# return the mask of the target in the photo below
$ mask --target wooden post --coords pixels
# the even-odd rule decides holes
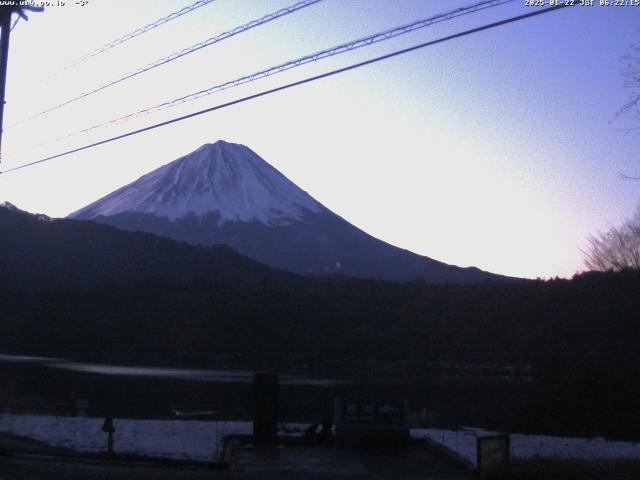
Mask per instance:
[[[266,446],[275,444],[277,433],[278,402],[279,376],[276,374],[265,374],[263,373],[254,375],[254,404],[253,427],[253,438],[256,445]]]
[[[107,452],[110,457],[114,454],[114,444],[113,435],[115,431],[115,428],[113,424],[113,417],[106,417],[103,423],[102,431],[108,434],[107,445]]]
[[[114,445],[113,436],[114,432],[113,431],[109,431],[111,432],[108,432],[108,455],[113,455],[114,451]]]

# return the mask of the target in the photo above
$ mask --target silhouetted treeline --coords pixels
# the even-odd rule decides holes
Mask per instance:
[[[472,379],[494,375],[520,378],[530,398],[513,411],[523,412],[533,429],[546,422],[573,432],[622,432],[628,436],[640,436],[640,419],[636,402],[640,395],[640,272],[587,273],[568,280],[532,281],[459,285],[431,285],[421,281],[403,283],[343,278],[308,279],[270,269],[239,255],[229,249],[192,247],[144,234],[132,234],[89,223],[60,222],[45,239],[38,235],[41,219],[24,217],[21,234],[34,229],[35,234],[18,236],[15,229],[3,229],[0,280],[1,352],[53,356],[92,361],[226,368],[242,367],[319,374],[401,378],[409,380],[440,372]],[[59,236],[77,235],[70,251],[57,249]],[[505,406],[497,395],[491,402],[495,410]],[[95,275],[89,275],[87,265],[94,265]],[[487,393],[479,386],[477,396]]]
[[[183,357],[187,363],[223,355],[267,356],[287,362],[288,358],[303,356],[334,356],[342,360],[366,358],[374,362],[393,362],[420,365],[433,361],[545,365],[549,362],[566,365],[583,362],[597,362],[604,365],[634,365],[640,346],[640,273],[633,272],[583,274],[571,280],[534,281],[519,283],[491,283],[456,286],[433,286],[420,281],[403,284],[373,280],[360,280],[336,277],[322,280],[206,283],[202,282],[178,283],[145,282],[97,289],[23,292],[4,289],[0,294],[3,325],[2,348],[20,352],[67,352],[79,355],[128,355]]]

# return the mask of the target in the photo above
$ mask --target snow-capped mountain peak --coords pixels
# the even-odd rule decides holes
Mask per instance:
[[[419,277],[432,282],[458,283],[481,281],[499,277],[477,269],[452,266],[396,247],[369,235],[319,203],[247,147],[222,141],[201,146],[194,152],[165,165],[69,216],[81,220],[93,220],[125,230],[147,232],[197,245],[225,244],[250,258],[274,267],[302,274],[338,274],[406,281]]]
[[[194,151],[147,174],[80,210],[71,214],[70,218],[87,219],[127,212],[147,213],[175,220],[193,214],[199,217],[213,211],[218,213],[221,223],[232,221],[256,221],[269,225],[284,225],[299,221],[309,212],[316,213],[325,208],[246,146],[220,141],[211,144],[206,144]]]

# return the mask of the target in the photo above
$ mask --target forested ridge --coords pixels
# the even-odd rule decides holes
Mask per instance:
[[[544,417],[559,426],[572,419],[574,427],[590,422],[607,425],[608,431],[640,432],[635,399],[640,398],[640,321],[640,272],[633,270],[580,274],[571,279],[481,283],[461,285],[432,285],[420,280],[405,283],[338,277],[300,277],[264,267],[225,248],[192,247],[148,235],[123,232],[104,226],[67,222],[79,229],[98,228],[100,232],[118,239],[118,248],[110,248],[108,240],[76,242],[77,255],[47,265],[44,253],[24,269],[2,269],[0,352],[128,364],[149,364],[211,368],[249,368],[318,375],[414,379],[433,374],[457,375],[471,380],[494,375],[516,376],[527,381],[538,410],[556,411],[557,419],[548,413]],[[145,255],[143,275],[130,265],[128,247]],[[102,258],[91,281],[79,282],[91,258]],[[46,249],[45,240],[25,238],[20,247]],[[24,280],[40,276],[40,263],[53,281],[28,283]],[[108,282],[101,281],[101,269],[109,270]],[[172,277],[173,268],[182,273]]]

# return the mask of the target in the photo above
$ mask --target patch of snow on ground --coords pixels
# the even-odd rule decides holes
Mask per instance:
[[[557,437],[541,435],[510,434],[511,454],[513,458],[551,457],[562,458],[593,459],[612,459],[631,458],[640,459],[640,442],[630,442],[614,441],[601,438],[585,438]],[[428,439],[454,452],[475,465],[477,464],[476,442],[478,437],[490,435],[497,433],[478,429],[447,430],[443,429],[420,429],[411,429],[411,437]]]
[[[112,420],[115,426],[114,445],[116,453],[216,462],[220,460],[225,436],[233,434],[251,435],[253,423],[248,421],[154,420],[116,419]],[[44,442],[53,447],[62,447],[81,452],[97,453],[106,451],[107,435],[101,429],[104,418],[95,418],[0,414],[0,432],[21,436]],[[511,434],[511,454],[513,458],[550,457],[593,459],[640,458],[640,442],[613,441],[602,438],[574,438],[537,435]],[[476,442],[478,437],[497,433],[480,429],[469,429],[453,430],[418,428],[410,431],[412,438],[432,440],[476,465]],[[302,435],[308,424],[282,424],[279,433],[289,435]]]
[[[231,434],[251,434],[253,423],[244,421],[195,421],[173,420],[138,420],[117,418],[112,421],[115,427],[114,440],[114,448],[116,453],[141,455],[157,457],[206,461],[218,461],[221,455],[224,437]],[[107,435],[101,429],[104,419],[94,418],[1,414],[0,419],[0,431],[41,441],[53,447],[62,447],[81,452],[97,453],[106,451]]]
[[[511,439],[511,452],[514,457],[529,458],[536,456],[543,456],[565,458],[603,459],[640,458],[640,442],[628,442],[608,440],[602,437],[590,438],[555,437],[540,435],[532,435],[512,434]]]
[[[475,465],[477,464],[476,450],[477,431],[457,430],[433,429],[418,428],[420,429],[410,429],[411,438],[428,439],[435,443],[444,447],[448,450],[454,452]]]

